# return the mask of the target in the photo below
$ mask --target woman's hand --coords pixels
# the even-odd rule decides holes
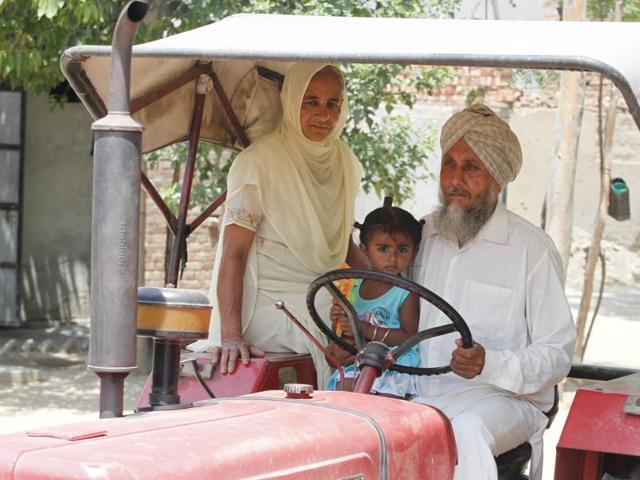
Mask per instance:
[[[223,338],[221,347],[216,347],[212,353],[213,363],[220,363],[220,371],[222,374],[233,373],[239,357],[244,365],[248,364],[251,356],[258,357],[264,357],[264,352],[245,340],[241,337]]]

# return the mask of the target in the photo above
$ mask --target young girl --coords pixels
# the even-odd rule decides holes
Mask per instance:
[[[390,346],[398,345],[417,332],[419,315],[419,301],[417,296],[397,287],[382,282],[356,279],[353,284],[349,300],[358,314],[360,331],[366,341],[381,341]],[[391,197],[386,197],[382,208],[377,208],[367,215],[362,226],[356,223],[356,227],[360,229],[360,247],[372,270],[398,275],[409,266],[420,244],[423,221],[418,221],[408,212],[398,207],[391,207]],[[382,394],[404,398],[410,398],[416,395],[413,376],[394,371],[386,370],[373,384],[372,393]],[[331,311],[332,324],[348,339],[353,337],[349,322],[342,308],[335,304]],[[419,366],[419,353],[416,346],[399,358],[397,363],[407,366]],[[338,372],[334,372],[328,384],[328,390],[348,389],[341,387]],[[353,364],[344,368],[345,378],[355,378],[359,371]]]

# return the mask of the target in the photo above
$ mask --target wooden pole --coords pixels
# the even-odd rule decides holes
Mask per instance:
[[[586,78],[584,72],[563,72],[561,78],[561,94],[556,121],[556,142],[551,158],[550,180],[545,201],[546,210],[545,215],[545,230],[553,240],[560,254],[563,264],[563,277],[566,276],[572,238],[573,216],[573,202],[578,149],[583,112]],[[585,19],[585,0],[564,0],[563,7],[563,21],[580,21]]]
[[[601,242],[604,231],[606,218],[608,213],[612,158],[610,154],[612,146],[617,108],[618,92],[616,87],[612,84],[610,85],[609,102],[604,130],[602,123],[602,96],[603,81],[601,76],[598,110],[598,130],[600,161],[600,168],[601,184],[599,205],[595,221],[595,225],[585,267],[584,282],[580,306],[576,321],[578,335],[575,356],[576,361],[582,362],[587,345],[585,336],[587,317],[590,309],[593,290],[594,275],[597,262],[601,249]],[[617,0],[615,6],[615,21],[621,21],[622,16],[621,9],[622,0]]]

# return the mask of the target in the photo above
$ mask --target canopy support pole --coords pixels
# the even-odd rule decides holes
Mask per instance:
[[[167,287],[176,287],[178,283],[179,272],[184,249],[183,245],[188,235],[186,231],[191,228],[186,225],[186,221],[188,212],[191,190],[196,163],[205,98],[208,88],[208,76],[203,74],[199,77],[196,88],[197,91],[194,103],[194,109],[190,131],[189,150],[183,178],[177,224],[177,230],[174,239],[170,260]]]

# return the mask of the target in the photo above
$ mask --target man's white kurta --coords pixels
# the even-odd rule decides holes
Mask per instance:
[[[510,397],[517,401],[529,402],[545,413],[553,404],[554,386],[566,376],[570,368],[575,342],[575,328],[563,287],[561,262],[553,243],[543,231],[510,211],[499,202],[493,215],[474,239],[461,248],[438,233],[433,214],[426,217],[422,244],[413,269],[413,279],[447,300],[462,316],[469,326],[474,340],[487,350],[482,373],[471,381],[451,373],[434,377],[418,377],[419,396],[431,398],[459,393],[473,399],[497,395]],[[449,364],[457,333],[444,336],[420,344],[421,366],[440,366]],[[420,330],[447,323],[448,319],[433,306],[422,300],[419,326]]]

